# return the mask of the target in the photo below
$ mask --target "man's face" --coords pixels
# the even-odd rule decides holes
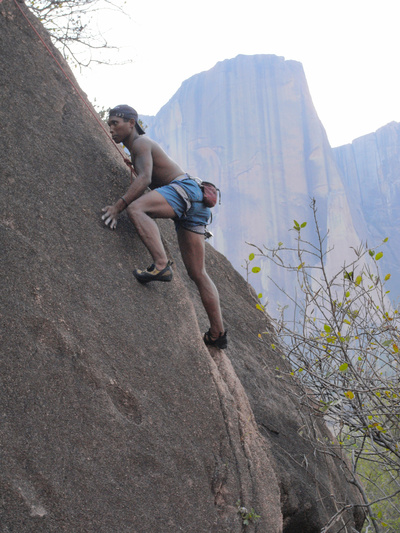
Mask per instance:
[[[109,127],[111,136],[115,143],[119,143],[124,141],[130,134],[134,126],[134,125],[130,123],[134,121],[124,121],[124,119],[120,117],[110,116],[108,122]]]

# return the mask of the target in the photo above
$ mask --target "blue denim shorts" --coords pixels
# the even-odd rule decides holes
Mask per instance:
[[[188,177],[183,179],[173,180],[170,184],[154,189],[158,192],[165,198],[174,211],[176,215],[174,219],[176,229],[182,227],[190,231],[201,234],[205,234],[205,228],[211,216],[211,210],[203,204],[203,193],[198,183],[193,179]]]

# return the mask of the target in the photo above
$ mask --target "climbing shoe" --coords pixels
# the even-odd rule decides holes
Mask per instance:
[[[153,264],[145,270],[134,269],[133,274],[138,281],[142,283],[147,283],[153,281],[162,281],[167,282],[172,280],[173,274],[172,267],[171,269],[172,262],[168,260],[166,267],[160,271],[156,269],[155,264]]]
[[[214,339],[211,334],[211,329],[209,329],[204,335],[203,339],[206,345],[211,346],[213,346],[219,349],[223,349],[227,348],[227,331],[223,332],[225,333],[220,333],[218,337]]]

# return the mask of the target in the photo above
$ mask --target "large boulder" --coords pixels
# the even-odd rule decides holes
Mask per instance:
[[[261,516],[256,525],[252,521],[246,530],[268,533],[317,533],[344,503],[358,504],[358,497],[343,474],[343,461],[325,443],[333,439],[294,380],[280,377],[287,368],[278,350],[270,348],[276,337],[268,318],[256,309],[254,293],[223,256],[207,245],[207,266],[219,289],[230,342],[227,352],[206,349],[201,337],[208,323],[197,293],[181,262],[172,222],[162,221],[160,226],[168,254],[176,263],[173,283],[143,286],[132,279],[131,268],[149,264],[149,256],[125,215],[114,233],[101,223],[101,207],[119,197],[129,183],[129,172],[78,88],[70,70],[52,45],[46,32],[23,5],[11,0],[0,2],[1,187],[0,208],[1,262],[1,338],[0,439],[2,450],[0,523],[2,532],[170,533],[234,533],[243,531],[243,521],[237,510],[237,501]],[[361,527],[362,517],[355,507],[343,516],[349,526]]]

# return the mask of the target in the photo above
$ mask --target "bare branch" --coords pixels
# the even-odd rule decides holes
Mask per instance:
[[[80,68],[88,66],[92,63],[111,64],[121,64],[121,61],[111,61],[95,53],[119,49],[114,46],[110,46],[105,37],[100,32],[95,32],[92,18],[97,12],[107,10],[113,11],[120,15],[128,16],[121,5],[125,3],[119,0],[26,0],[27,6],[39,19],[49,32],[54,43],[60,50],[67,61]]]
[[[399,501],[400,425],[400,314],[389,301],[385,284],[391,275],[381,275],[379,261],[383,255],[380,249],[387,239],[371,250],[366,243],[350,250],[354,257],[334,273],[327,271],[327,256],[336,252],[333,248],[326,250],[327,233],[322,236],[318,222],[316,203],[313,199],[311,203],[316,241],[312,243],[302,238],[302,229],[306,224],[295,223],[291,231],[296,234],[295,245],[283,247],[282,242],[274,249],[252,245],[257,251],[257,255],[293,273],[297,280],[297,289],[294,295],[281,288],[293,312],[293,319],[287,322],[282,309],[274,322],[279,338],[280,351],[292,366],[286,376],[296,380],[303,388],[304,397],[313,398],[311,406],[331,424],[338,442],[338,451],[347,453],[351,466],[348,471],[350,480],[358,489],[363,500],[375,532],[380,531],[378,520],[374,516],[373,507],[387,501],[395,508]],[[388,482],[380,486],[379,495],[372,494],[373,482],[367,474],[376,468]],[[352,506],[347,501],[331,519],[323,531],[327,532],[342,518],[345,511]]]

